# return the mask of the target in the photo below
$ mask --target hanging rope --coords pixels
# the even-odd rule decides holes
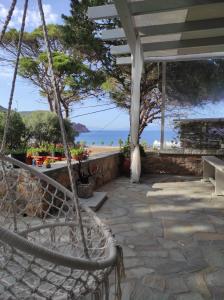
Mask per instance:
[[[10,8],[8,12],[8,14],[4,23],[2,31],[0,35],[0,42],[1,44],[4,37],[6,31],[9,23],[12,17],[17,1],[18,0],[12,0],[12,2]]]
[[[52,84],[54,92],[56,108],[57,108],[57,112],[59,119],[60,126],[66,158],[67,158],[67,164],[71,187],[74,199],[75,206],[77,217],[79,224],[80,232],[82,240],[84,251],[86,257],[89,258],[89,256],[85,238],[82,220],[80,209],[79,201],[77,193],[76,184],[74,173],[71,162],[71,155],[67,142],[66,132],[65,129],[63,119],[61,108],[60,100],[60,96],[53,68],[53,62],[52,53],[50,47],[49,39],[45,19],[42,3],[42,0],[38,0],[38,4],[41,17],[44,36],[45,41],[47,49],[48,60],[51,77]]]
[[[29,0],[25,0],[24,4],[24,8],[22,22],[20,32],[18,45],[18,49],[15,66],[12,83],[11,89],[8,106],[4,131],[1,147],[0,152],[2,154],[4,154],[6,142],[6,137],[8,133],[9,128],[9,124],[12,106],[13,99],[15,88],[16,81],[18,69],[22,43],[25,26],[26,17],[27,13],[28,3]]]

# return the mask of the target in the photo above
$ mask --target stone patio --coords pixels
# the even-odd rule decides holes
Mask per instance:
[[[173,300],[196,300],[209,299],[220,300],[224,299],[224,197],[212,197],[213,187],[210,183],[202,183],[198,177],[161,176],[145,177],[140,185],[131,185],[128,178],[119,178],[101,188],[108,193],[108,198],[98,214],[105,222],[111,226],[113,232],[124,249],[124,260],[126,271],[126,278],[123,283],[123,300]],[[113,286],[110,292],[113,293]]]

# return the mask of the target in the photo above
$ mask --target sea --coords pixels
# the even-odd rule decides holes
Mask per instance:
[[[93,145],[100,146],[118,146],[119,144],[118,142],[120,138],[124,143],[126,141],[128,136],[129,132],[128,130],[95,130],[96,131],[92,131],[85,133],[80,133],[78,137],[75,138],[76,142],[82,142],[89,146]],[[150,130],[142,132],[141,141],[147,142],[148,146],[152,146],[154,141],[160,141],[160,131],[158,130]],[[171,130],[167,130],[166,132],[165,130],[165,141],[169,142],[175,139],[177,134],[176,133],[176,132]]]

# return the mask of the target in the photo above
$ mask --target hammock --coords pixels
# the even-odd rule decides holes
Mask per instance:
[[[115,289],[114,294],[116,299],[121,299],[120,279],[124,275],[122,255],[122,249],[116,244],[111,232],[89,208],[80,204],[77,195],[76,187],[69,148],[67,143],[60,103],[60,98],[52,66],[52,58],[41,0],[38,1],[48,56],[49,68],[55,95],[55,99],[67,161],[71,187],[71,191],[52,179],[38,171],[33,167],[5,155],[6,136],[8,132],[10,116],[25,24],[27,9],[29,0],[25,0],[24,9],[14,73],[0,155],[0,299],[101,299],[109,300],[109,276],[114,270],[115,278]],[[1,44],[16,5],[16,0],[13,0],[0,37]]]

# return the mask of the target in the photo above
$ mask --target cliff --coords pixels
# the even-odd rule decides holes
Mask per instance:
[[[76,132],[80,133],[84,133],[89,132],[89,129],[84,125],[80,123],[73,123],[73,126]]]

